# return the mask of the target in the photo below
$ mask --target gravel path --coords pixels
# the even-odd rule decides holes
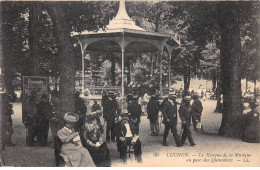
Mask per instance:
[[[177,148],[174,142],[172,135],[168,134],[168,142],[169,146],[166,147],[162,145],[162,136],[164,127],[162,124],[160,135],[156,137],[148,135],[149,131],[149,122],[146,116],[141,117],[140,132],[140,139],[142,143],[143,157],[143,163],[138,165],[132,156],[129,158],[127,165],[123,165],[119,158],[119,154],[116,149],[116,143],[110,143],[108,144],[111,154],[112,162],[112,166],[228,166],[260,166],[260,155],[259,153],[260,145],[243,142],[239,139],[221,137],[217,135],[218,129],[220,126],[222,114],[218,113],[213,113],[217,101],[207,100],[203,102],[204,110],[203,112],[202,123],[206,133],[200,133],[192,131],[196,146],[192,148],[188,143],[182,147]],[[7,147],[3,154],[4,159],[7,166],[24,167],[51,167],[55,166],[54,159],[54,149],[50,147],[39,147],[41,146],[29,147],[25,146],[25,128],[21,122],[21,103],[13,103],[15,112],[13,116],[14,124],[14,129],[13,142],[17,145],[14,147]],[[180,123],[178,126],[178,134],[180,131]],[[48,140],[51,140],[50,135]]]

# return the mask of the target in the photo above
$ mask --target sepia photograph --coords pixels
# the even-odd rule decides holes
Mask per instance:
[[[234,1],[128,0],[68,0],[52,1],[0,0],[0,148],[0,167],[260,167],[260,47],[260,1]]]

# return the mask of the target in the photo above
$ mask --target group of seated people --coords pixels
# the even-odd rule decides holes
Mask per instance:
[[[79,120],[79,116],[75,113],[70,112],[65,114],[64,117],[65,126],[58,131],[56,140],[59,141],[61,146],[56,146],[55,153],[60,154],[56,156],[56,166],[75,167],[107,167],[111,166],[110,152],[106,144],[102,139],[102,135],[104,131],[99,119],[103,112],[99,110],[87,115],[86,121],[85,125],[81,128],[80,132],[75,131],[75,126],[78,120]],[[125,164],[127,161],[127,152],[130,146],[134,149],[134,154],[137,162],[142,162],[141,155],[141,144],[139,138],[137,134],[136,127],[130,122],[128,122],[129,118],[127,113],[121,113],[121,120],[117,122],[115,130],[117,145],[117,149],[120,154],[120,157]],[[57,159],[58,156],[63,161],[57,160]]]

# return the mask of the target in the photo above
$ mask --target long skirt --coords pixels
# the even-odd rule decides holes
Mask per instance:
[[[63,144],[61,148],[61,152],[60,154],[63,158],[65,162],[65,166],[70,167],[95,167],[95,165],[91,156],[86,148],[82,147],[79,148],[75,145],[71,143],[67,143],[69,144]]]
[[[86,146],[89,151],[89,152],[91,155],[96,166],[99,167],[110,167],[111,165],[110,151],[109,150],[106,144],[107,143],[103,143],[99,148],[95,148],[89,145]]]

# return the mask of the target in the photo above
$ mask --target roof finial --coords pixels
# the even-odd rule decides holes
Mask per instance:
[[[128,14],[126,10],[125,1],[126,0],[120,0],[119,5],[118,12],[115,18],[116,19],[118,19],[131,20],[131,19]]]
[[[131,19],[127,13],[125,4],[125,0],[120,0],[119,5],[118,11],[116,16],[110,21],[108,26],[106,27],[109,29],[122,29],[126,28],[126,29],[145,30],[135,25],[135,22]]]

